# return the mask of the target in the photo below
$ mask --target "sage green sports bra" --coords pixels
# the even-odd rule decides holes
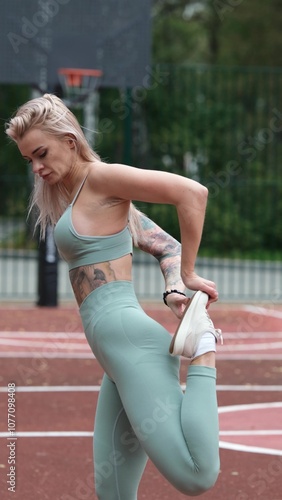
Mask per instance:
[[[132,243],[132,238],[128,225],[120,232],[107,236],[92,236],[80,235],[75,229],[72,222],[72,208],[85,182],[85,178],[82,183],[72,202],[67,208],[57,223],[54,232],[54,238],[58,249],[61,256],[68,264],[70,270],[81,266],[90,265],[117,259],[124,256],[132,253],[133,244]]]

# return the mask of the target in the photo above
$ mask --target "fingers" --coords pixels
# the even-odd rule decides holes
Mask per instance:
[[[191,290],[195,290],[195,291],[199,290],[206,293],[209,297],[208,305],[213,302],[217,301],[218,299],[218,293],[216,285],[214,282],[206,279],[194,274],[191,278],[187,279],[185,285]]]
[[[190,302],[190,298],[186,297],[186,298],[182,296],[174,294],[172,294],[167,297],[167,303],[171,310],[176,316],[179,319],[181,319],[188,303]]]
[[[206,293],[209,297],[207,307],[208,308],[210,304],[218,300],[218,292],[216,286],[214,282],[201,277],[194,273],[187,278],[187,276],[184,283],[189,290],[197,291],[199,290]],[[170,294],[167,298],[167,303],[170,308],[175,315],[180,319],[183,315],[185,309],[190,300],[190,298],[182,296],[178,294]]]

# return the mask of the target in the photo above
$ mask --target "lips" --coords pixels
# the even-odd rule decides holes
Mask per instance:
[[[41,176],[43,180],[47,180],[46,179],[50,174],[51,173],[47,174]]]

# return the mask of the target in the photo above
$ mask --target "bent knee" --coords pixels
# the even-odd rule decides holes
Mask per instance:
[[[194,473],[193,477],[190,476],[186,483],[181,485],[180,489],[182,493],[188,496],[198,496],[206,492],[212,488],[215,484],[217,480],[219,472],[219,467],[212,467],[207,471],[198,471]]]

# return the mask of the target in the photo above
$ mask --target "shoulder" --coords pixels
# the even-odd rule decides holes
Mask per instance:
[[[91,164],[88,176],[88,179],[89,185],[94,187],[97,189],[98,186],[102,186],[117,173],[117,170],[113,164],[109,164],[105,162],[101,161],[96,161]]]
[[[106,195],[119,197],[123,198],[124,196],[119,196],[117,191],[117,187],[123,185],[126,179],[131,182],[133,172],[138,170],[137,168],[121,164],[107,163],[102,161],[92,162],[89,172],[88,177],[88,183],[91,190],[102,193]]]
[[[87,188],[91,195],[100,200],[100,204],[106,200],[109,201],[116,200],[114,201],[129,199],[116,192],[116,188],[122,182],[119,173],[119,165],[113,164],[109,164],[102,161],[98,161],[91,164],[87,178]]]

